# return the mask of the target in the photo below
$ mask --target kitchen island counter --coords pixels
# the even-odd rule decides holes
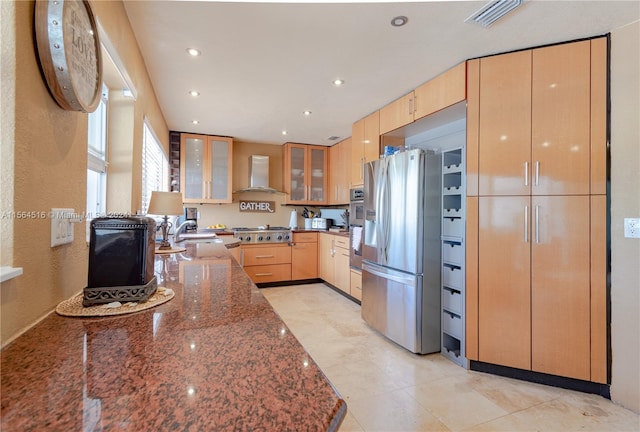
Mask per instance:
[[[176,296],[168,302],[141,312],[109,318],[69,318],[52,313],[1,351],[1,430],[64,430],[83,431],[106,430],[146,431],[303,430],[314,431],[337,430],[346,413],[346,404],[311,358],[223,245],[218,243],[185,244],[187,252],[156,257],[155,266],[158,285],[173,289]]]

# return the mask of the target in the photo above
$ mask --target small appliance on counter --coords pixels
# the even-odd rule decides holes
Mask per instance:
[[[194,224],[190,225],[185,226],[185,231],[188,232],[192,231],[195,232],[198,230],[198,213],[197,208],[191,207],[192,208],[187,207],[186,209],[185,207],[185,221],[193,220]]]
[[[109,303],[117,301],[122,302],[130,302],[145,301],[156,291],[157,283],[154,273],[155,243],[156,222],[152,217],[133,217],[115,218],[104,217],[92,219],[90,226],[90,242],[89,251],[88,282],[87,286],[83,291],[83,306]]]
[[[327,230],[331,225],[332,224],[332,220],[331,219],[323,218],[318,218],[316,217],[310,220],[312,221],[311,228],[314,229],[323,230]]]

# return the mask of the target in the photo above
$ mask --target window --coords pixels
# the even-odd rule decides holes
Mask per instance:
[[[142,165],[142,214],[146,214],[152,191],[169,191],[169,169],[167,157],[155,135],[149,125],[145,118],[144,127]]]
[[[88,155],[87,178],[87,196],[86,219],[88,221],[97,216],[104,214],[106,210],[106,175],[107,161],[106,157],[107,139],[107,119],[108,97],[108,89],[103,83],[103,89],[100,102],[96,110],[88,115]]]

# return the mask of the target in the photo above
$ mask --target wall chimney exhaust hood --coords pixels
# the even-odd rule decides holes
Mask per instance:
[[[253,155],[249,157],[249,187],[235,191],[235,193],[244,192],[255,192],[278,193],[284,193],[270,187],[269,186],[269,156],[259,155]]]

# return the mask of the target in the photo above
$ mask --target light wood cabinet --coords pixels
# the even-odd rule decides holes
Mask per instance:
[[[261,283],[291,280],[291,247],[286,243],[282,244],[271,244],[267,246],[259,245],[241,245],[241,261],[244,267],[245,272],[250,276],[254,283]]]
[[[233,140],[227,137],[187,134],[181,134],[180,157],[180,183],[184,203],[232,203],[232,162]]]
[[[479,128],[479,195],[516,195],[529,194],[530,190],[529,183],[531,144],[531,50],[480,59],[479,117],[481,121]]]
[[[383,134],[392,131],[454,104],[466,99],[466,63],[463,62],[422,85],[406,95],[392,102],[388,105],[380,109],[379,133]]]
[[[414,120],[414,93],[413,91],[408,94],[403,96],[380,109],[380,135],[399,128],[413,122]]]
[[[334,252],[334,285],[341,290],[350,295],[350,285],[351,281],[350,266],[349,238],[342,238],[335,236],[336,238],[334,242],[335,246]]]
[[[362,272],[351,268],[350,273],[351,278],[350,283],[350,290],[351,296],[361,301],[362,299]]]
[[[531,173],[532,195],[584,195],[590,193],[590,126],[591,42],[588,40],[580,42],[553,46],[532,50],[532,87]]]
[[[228,249],[228,250],[232,257],[234,258],[236,262],[240,264],[241,262],[241,250],[240,246],[238,246]]]
[[[328,186],[328,156],[327,147],[314,145],[287,143],[283,146],[284,152],[285,200],[285,204],[308,204],[313,205],[326,204],[328,200],[327,192]]]
[[[349,263],[349,238],[326,233],[319,233],[319,277],[328,283],[345,292],[350,295],[350,289],[351,279]]]
[[[530,242],[530,230],[526,225],[530,200],[528,196],[518,197],[479,197],[478,270],[478,361],[531,370],[531,335]]]
[[[368,162],[378,159],[380,154],[380,112],[377,111],[354,123],[352,127],[351,148],[351,154],[350,158],[351,162],[350,175],[351,179],[350,183],[352,187],[364,185],[364,165]]]
[[[334,260],[333,235],[323,233],[319,233],[318,248],[318,273],[320,278],[333,286],[335,281],[334,274]]]
[[[448,107],[464,100],[466,96],[466,63],[463,62],[443,73],[414,90],[414,121]]]
[[[318,234],[314,232],[303,233],[294,231],[291,246],[291,279],[295,280],[314,279],[318,277]]]
[[[590,381],[590,200],[588,196],[532,196],[531,215],[531,325],[532,369],[541,372]]]
[[[489,57],[480,60],[480,85],[479,114],[481,121],[479,132],[479,195],[511,195],[518,194],[551,195],[590,194],[590,40]]]
[[[349,204],[350,175],[351,165],[350,166],[351,150],[351,137],[340,142],[329,148],[329,176],[328,199],[328,204],[334,205]]]
[[[602,162],[606,141],[602,132],[606,119],[603,94],[606,90],[606,39],[602,38],[495,56],[470,62],[469,99],[467,138],[470,192],[467,198],[467,249],[466,302],[468,319],[466,329],[467,355],[470,359],[555,375],[602,383],[607,381],[606,324],[606,241],[602,232],[606,231],[606,196],[601,186],[606,171]]]

